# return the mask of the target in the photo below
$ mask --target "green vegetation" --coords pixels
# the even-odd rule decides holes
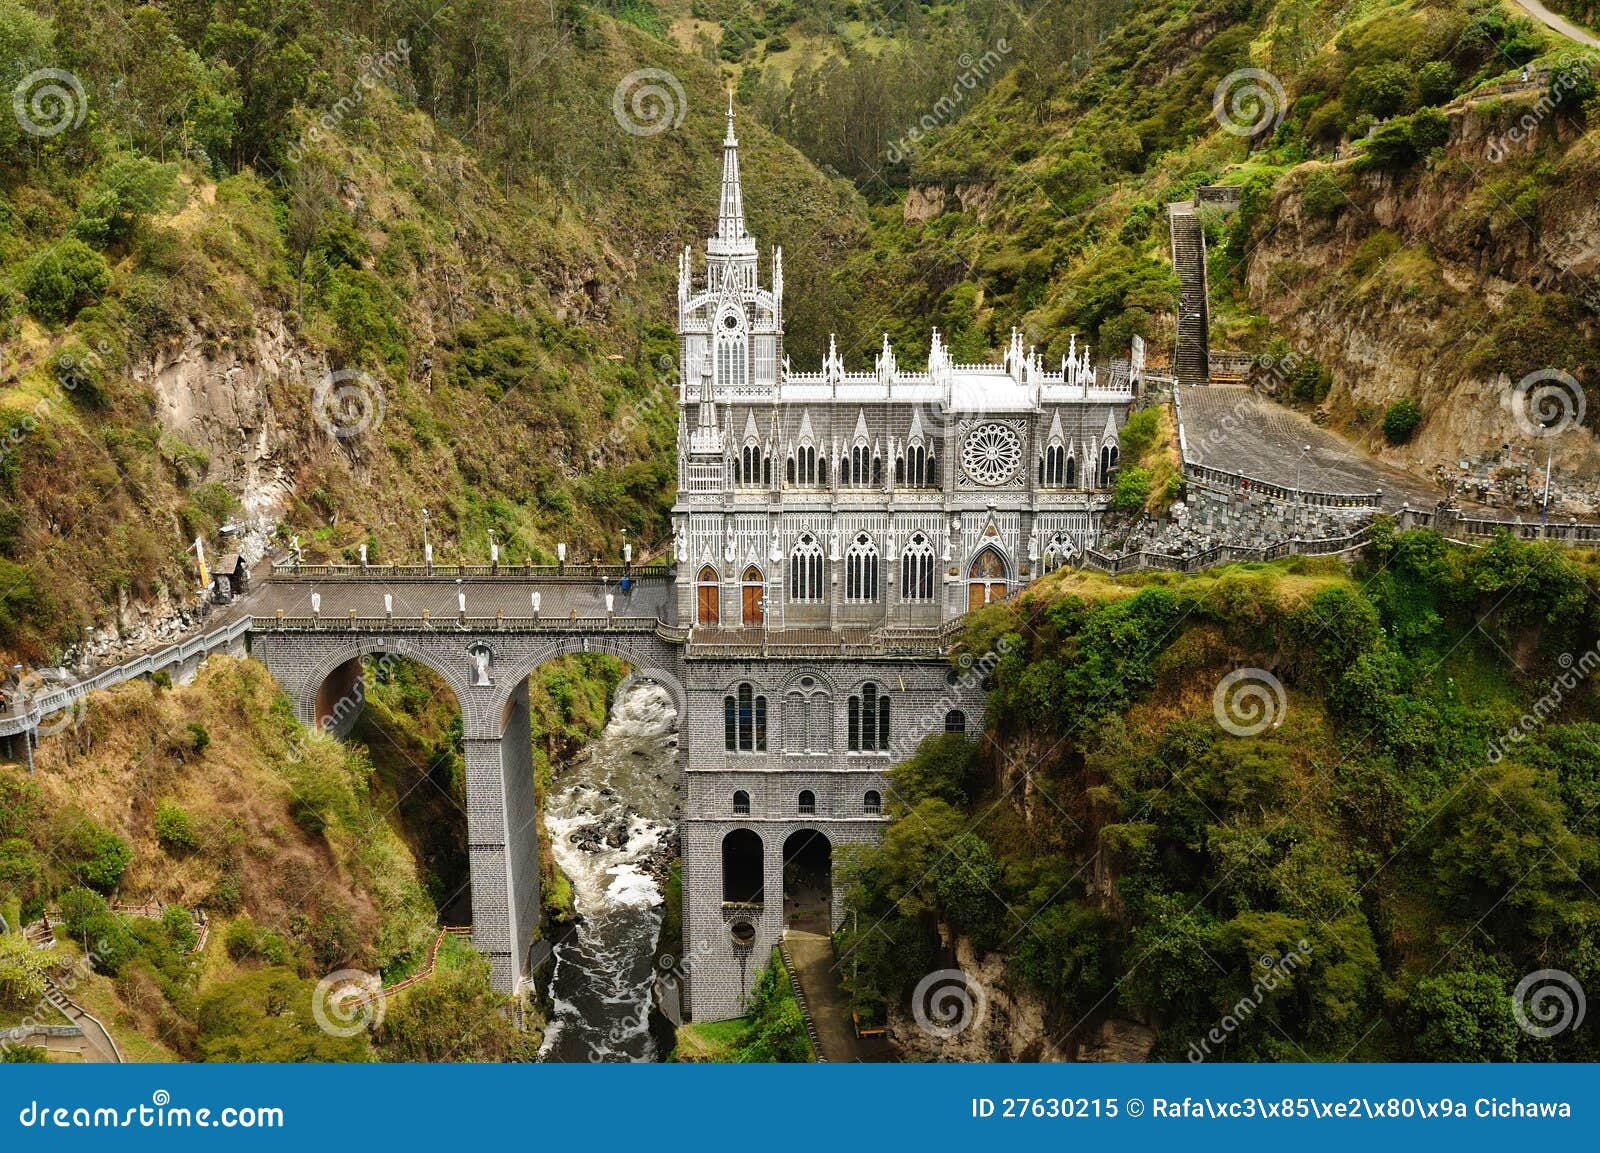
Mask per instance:
[[[1409,441],[1422,419],[1421,410],[1415,400],[1408,397],[1396,401],[1387,408],[1383,416],[1382,430],[1386,440],[1391,444],[1401,444]]]
[[[1380,531],[1353,575],[1319,561],[1230,568],[1201,576],[1058,580],[971,619],[960,652],[998,652],[984,741],[934,737],[895,773],[891,823],[881,846],[850,854],[849,903],[872,932],[842,934],[850,996],[864,1014],[902,1003],[915,979],[939,966],[939,924],[1006,960],[1007,980],[1044,1001],[1051,1033],[1069,1051],[1112,1017],[1156,1026],[1155,1057],[1181,1060],[1272,968],[1283,975],[1276,990],[1203,1056],[1232,1060],[1376,1059],[1593,1060],[1594,1038],[1580,1029],[1544,1041],[1515,1028],[1510,991],[1526,972],[1555,967],[1590,980],[1596,927],[1589,887],[1600,879],[1600,829],[1592,815],[1600,773],[1600,698],[1569,666],[1600,639],[1593,558],[1501,537],[1482,550],[1458,548],[1429,533]],[[1256,731],[1212,691],[1236,668],[1283,685]],[[1517,718],[1560,683],[1561,705],[1526,732]],[[1022,777],[1004,749],[1049,749]]]
[[[767,966],[761,971],[751,992],[745,1017],[702,1025],[693,1024],[680,1027],[671,1060],[679,1062],[802,1063],[814,1060],[804,1023],[803,1014],[793,993],[789,977],[779,952],[775,949]]]

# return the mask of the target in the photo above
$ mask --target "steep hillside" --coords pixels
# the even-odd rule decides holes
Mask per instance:
[[[1594,559],[1503,539],[1478,552],[1421,533],[1382,532],[1352,574],[1324,561],[1233,568],[1202,576],[1117,581],[1064,574],[970,620],[956,667],[993,669],[984,740],[932,737],[894,776],[894,819],[881,847],[854,856],[845,958],[859,1013],[890,1018],[909,1053],[931,1059],[1592,1060],[1599,1051],[1592,1026],[1545,1038],[1516,1027],[1511,993],[1529,972],[1557,968],[1587,987],[1596,973],[1600,700],[1588,675],[1600,633]],[[918,979],[955,963],[968,975],[958,988]],[[954,1010],[959,1029],[927,1029]]]
[[[1354,7],[1283,0],[1150,4],[1110,18],[1072,11],[1095,37],[1078,51],[1054,51],[1039,22],[1014,31],[1007,69],[997,77],[948,68],[951,82],[973,82],[963,115],[942,116],[911,153],[906,192],[874,208],[870,249],[853,258],[841,275],[866,302],[857,330],[887,328],[914,357],[936,322],[965,356],[995,348],[1018,318],[1050,359],[1060,355],[1074,330],[1111,356],[1141,333],[1160,356],[1172,347],[1176,282],[1170,271],[1164,205],[1212,182],[1239,186],[1242,208],[1208,217],[1214,346],[1257,354],[1261,380],[1290,402],[1319,405],[1372,448],[1425,471],[1519,441],[1525,465],[1534,431],[1516,423],[1511,398],[1553,378],[1568,397],[1592,384],[1600,353],[1600,215],[1596,205],[1595,58],[1496,0],[1386,0]],[[1592,480],[1600,467],[1590,430],[1574,428],[1554,438],[1557,469]],[[1411,399],[1422,416],[1412,444],[1392,448],[1379,429],[1388,405]],[[1519,82],[1527,71],[1525,90],[1499,96],[1497,84]]]
[[[113,0],[35,8],[7,0],[0,19],[12,38],[0,64],[8,91],[43,66],[71,71],[58,106],[43,79],[34,135],[9,118],[0,132],[0,281],[6,349],[0,376],[0,649],[33,660],[56,655],[88,627],[138,627],[137,601],[180,603],[196,580],[189,544],[234,521],[254,548],[298,534],[308,556],[418,556],[426,507],[439,557],[485,557],[493,529],[506,556],[551,557],[558,536],[582,554],[618,554],[622,532],[647,545],[662,538],[672,467],[676,252],[703,236],[714,208],[724,104],[716,72],[635,28],[580,7],[553,13],[507,2],[484,6],[470,36],[393,13],[366,21],[332,0],[243,9],[221,2],[171,10]],[[856,197],[750,122],[741,123],[750,219],[765,244],[786,244],[790,343],[799,357],[815,356],[840,308],[824,274],[862,226]],[[612,108],[622,78],[642,68],[670,69],[664,104],[633,103],[637,80]],[[160,46],[135,60],[124,57],[134,39]],[[249,53],[264,63],[252,71],[232,66]]]

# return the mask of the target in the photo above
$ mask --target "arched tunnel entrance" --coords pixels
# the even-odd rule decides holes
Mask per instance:
[[[832,843],[824,833],[813,829],[800,829],[789,835],[783,845],[784,927],[823,934],[831,933],[832,877]]]

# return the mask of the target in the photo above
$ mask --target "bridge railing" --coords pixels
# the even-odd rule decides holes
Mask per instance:
[[[654,617],[606,615],[602,616],[507,616],[499,614],[493,617],[471,616],[411,617],[337,615],[252,617],[251,631],[259,633],[289,632],[368,633],[430,632],[440,633],[605,632],[654,633],[669,627]]]
[[[0,736],[11,736],[36,729],[42,719],[72,706],[89,694],[141,676],[149,676],[237,643],[251,628],[250,618],[241,618],[228,624],[103,670],[80,681],[38,694],[27,700],[14,700],[10,711],[0,712]]]
[[[430,581],[464,579],[535,580],[586,582],[604,579],[619,580],[627,576],[635,581],[672,579],[674,567],[666,563],[637,564],[559,564],[553,565],[425,564],[298,564],[288,561],[276,561],[271,568],[272,578],[278,580],[314,579],[320,581],[358,581],[365,582]]]

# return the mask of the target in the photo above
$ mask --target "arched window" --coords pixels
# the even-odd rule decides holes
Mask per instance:
[[[719,392],[730,389],[743,389],[746,383],[747,371],[746,344],[742,333],[737,331],[738,321],[731,314],[723,318],[724,331],[718,334],[715,353],[716,385]],[[733,320],[734,328],[730,330],[725,327]]]
[[[930,458],[926,449],[920,441],[911,441],[897,460],[896,467],[896,481],[912,487],[924,487],[929,483],[928,474],[928,462]]]
[[[881,456],[873,455],[871,465],[871,484],[874,486],[881,486],[883,482],[882,461]]]
[[[845,557],[846,601],[873,602],[879,600],[879,557],[875,546],[865,533],[859,533],[851,545]]]
[[[734,791],[732,802],[732,810],[735,815],[748,815],[750,811],[750,800],[748,792],[742,790]]]
[[[944,723],[944,732],[949,733],[966,733],[966,714],[960,709],[951,709],[945,714]]]
[[[1041,482],[1047,486],[1060,488],[1065,482],[1066,458],[1066,450],[1064,445],[1058,442],[1052,442],[1046,449],[1041,468]]]
[[[763,843],[759,834],[749,828],[733,829],[723,838],[721,849],[722,863],[722,900],[731,903],[762,903],[764,896]]]
[[[882,811],[882,802],[880,793],[876,790],[866,790],[863,799],[863,812],[868,815],[880,815]]]
[[[803,485],[811,485],[817,483],[817,457],[815,447],[807,443],[801,443],[789,460],[789,482]]]
[[[1076,464],[1075,459],[1069,456],[1065,462],[1064,485],[1070,487],[1076,483]]]
[[[801,677],[787,688],[783,702],[782,728],[783,750],[789,753],[828,753],[832,747],[832,698],[827,686],[815,677],[807,675]]]
[[[1099,472],[1097,480],[1097,487],[1104,488],[1109,486],[1111,472],[1118,466],[1119,451],[1116,445],[1105,445],[1100,449],[1099,466]]]
[[[789,599],[794,602],[820,602],[824,599],[823,580],[823,553],[820,545],[812,534],[806,533],[801,535],[790,555],[789,584]]]
[[[702,625],[716,625],[719,620],[719,599],[720,595],[718,575],[712,566],[706,565],[700,571],[697,578],[697,605],[696,622]]]
[[[815,793],[810,790],[801,790],[798,796],[797,808],[800,815],[814,815],[816,810]]]
[[[767,748],[767,698],[756,693],[751,682],[741,682],[735,691],[725,696],[724,707],[725,749],[731,752],[765,752]]]
[[[817,460],[817,483],[820,485],[828,485],[828,458],[822,457]]]
[[[858,693],[849,698],[847,712],[848,747],[851,752],[888,751],[890,739],[890,700],[875,683],[869,682],[862,686]]]
[[[924,534],[919,532],[913,535],[901,558],[901,596],[903,600],[930,600],[934,594],[934,551]]]
[[[790,485],[795,484],[797,480],[796,469],[796,458],[791,454],[787,460],[786,469],[786,480]]]

